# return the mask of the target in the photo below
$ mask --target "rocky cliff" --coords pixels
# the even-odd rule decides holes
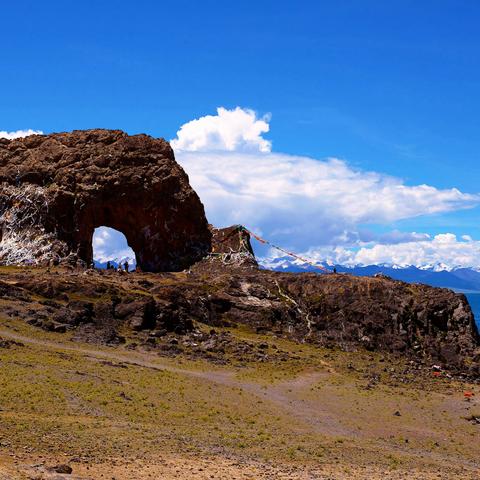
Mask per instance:
[[[167,142],[144,135],[130,136],[120,131],[89,130],[49,135],[36,135],[14,140],[0,139],[0,222],[1,226],[0,263],[42,265],[63,262],[90,264],[92,260],[92,238],[95,227],[104,225],[122,231],[136,254],[139,267],[146,271],[181,270],[203,257],[210,249],[211,236],[201,202],[189,184],[187,175],[175,161],[172,149]]]

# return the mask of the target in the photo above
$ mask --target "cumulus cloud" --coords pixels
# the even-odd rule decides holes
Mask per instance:
[[[480,195],[462,193],[457,189],[440,189],[427,185],[408,186],[400,179],[373,172],[368,172],[352,168],[345,161],[333,158],[321,160],[275,153],[263,154],[251,154],[239,152],[177,152],[177,159],[189,175],[191,183],[203,200],[209,220],[216,225],[225,225],[240,223],[259,228],[267,234],[301,247],[321,243],[349,243],[363,240],[357,232],[360,224],[387,224],[404,219],[430,214],[448,212],[473,206],[479,203]]]
[[[342,159],[330,158],[320,160],[299,156],[271,152],[271,144],[261,136],[269,130],[268,117],[258,118],[255,112],[238,108],[230,110],[219,107],[216,115],[208,115],[187,123],[181,127],[172,143],[177,159],[189,175],[192,184],[204,202],[209,220],[219,226],[242,223],[301,248],[314,244],[346,244],[364,241],[358,226],[364,224],[386,224],[404,219],[467,208],[477,205],[480,201],[480,195],[464,193],[455,188],[441,189],[425,184],[409,186],[401,179],[378,173],[355,169]],[[392,234],[392,243],[406,240]]]
[[[421,241],[428,240],[431,238],[429,234],[424,233],[412,232],[403,232],[398,230],[394,230],[378,236],[378,238],[372,238],[378,241],[378,243],[394,244],[403,243],[411,241]]]
[[[456,235],[449,233],[435,235],[431,241],[409,242],[392,245],[377,244],[369,248],[361,248],[355,255],[355,263],[366,265],[373,264],[393,264],[402,266],[411,265],[441,268],[468,267],[480,267],[480,241],[468,240],[458,240]]]
[[[10,140],[13,139],[25,137],[27,136],[39,134],[39,135],[43,134],[43,132],[38,130],[26,129],[28,130],[19,130],[10,132],[4,131],[0,131],[0,138],[5,138]]]
[[[216,115],[207,115],[184,124],[177,133],[177,138],[170,142],[175,151],[238,151],[271,152],[271,142],[263,138],[262,134],[269,132],[269,115],[259,118],[253,110],[238,108],[231,110],[219,107]]]
[[[465,235],[458,239],[456,235],[451,233],[437,234],[434,238],[391,244],[377,244],[356,249],[346,248],[342,246],[325,246],[313,247],[304,252],[303,256],[316,262],[326,262],[331,265],[338,264],[349,266],[365,265],[412,266],[423,268],[432,268],[438,270],[450,269],[462,267],[467,268],[480,268],[480,241],[472,239],[469,235]],[[272,249],[264,260],[264,265],[272,265],[282,254]]]
[[[480,203],[480,195],[462,192],[455,188],[440,189],[426,184],[408,185],[400,178],[354,168],[344,160],[336,158],[318,159],[272,152],[270,142],[261,136],[269,130],[269,117],[258,118],[255,112],[237,107],[232,110],[217,108],[217,115],[208,115],[187,123],[181,127],[172,143],[177,159],[189,175],[191,183],[204,202],[209,220],[215,225],[222,226],[240,223],[287,247],[329,259],[334,263],[375,263],[394,258],[403,264],[433,262],[439,260],[441,255],[447,255],[448,248],[442,248],[442,236],[431,238],[425,233],[391,231],[380,236],[372,234],[364,225],[380,224],[387,225],[393,222],[425,215],[438,214],[474,207]],[[449,253],[458,256],[458,264],[464,264],[467,258],[461,252],[473,248],[470,237],[448,242],[448,246],[460,245]],[[432,248],[438,254],[434,258],[429,256]],[[313,251],[308,249],[313,245],[318,245]],[[469,256],[467,260],[473,262],[473,257]]]

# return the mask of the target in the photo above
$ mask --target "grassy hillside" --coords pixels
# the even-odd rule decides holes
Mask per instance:
[[[192,361],[181,355],[169,358],[146,352],[129,351],[127,347],[110,348],[70,342],[67,335],[44,332],[14,320],[1,320],[0,327],[1,346],[0,351],[0,464],[6,478],[32,478],[32,471],[48,479],[43,467],[68,462],[80,478],[161,478],[187,478],[194,470],[199,478],[253,478],[310,478],[326,474],[333,478],[400,478],[413,470],[419,478],[475,478],[479,471],[478,445],[480,426],[468,420],[480,415],[478,400],[465,401],[464,391],[478,388],[423,371],[414,372],[400,360],[371,353],[350,353],[322,349],[234,329],[230,332],[240,340],[257,343],[265,349],[287,351],[288,359],[218,366],[206,360]]]

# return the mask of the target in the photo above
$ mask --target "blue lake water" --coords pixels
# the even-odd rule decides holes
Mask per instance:
[[[465,294],[468,299],[474,314],[477,325],[480,329],[480,292],[476,293],[467,293]]]

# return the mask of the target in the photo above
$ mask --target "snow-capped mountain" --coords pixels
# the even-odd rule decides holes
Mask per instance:
[[[480,270],[472,268],[463,268],[447,265],[442,263],[416,266],[396,265],[359,265],[353,266],[331,265],[324,263],[318,263],[318,265],[332,270],[336,268],[337,272],[343,272],[363,276],[370,276],[378,273],[382,273],[396,279],[408,282],[423,283],[434,286],[450,288],[457,290],[468,291],[480,291]],[[310,264],[285,256],[273,258],[260,258],[259,263],[264,268],[280,271],[297,272],[322,272]]]

